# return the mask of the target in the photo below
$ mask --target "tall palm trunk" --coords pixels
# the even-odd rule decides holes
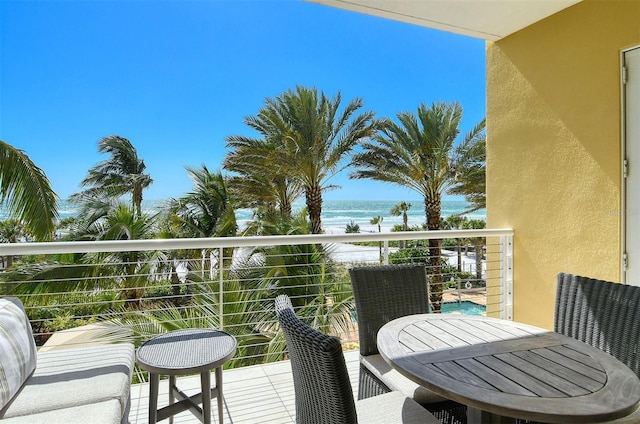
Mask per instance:
[[[461,239],[457,238],[459,239],[456,239],[457,243],[457,268],[458,272],[461,272],[462,270],[462,250]]]
[[[406,232],[408,231],[408,216],[405,210],[402,215],[403,217],[403,231]],[[402,249],[405,247],[406,240],[400,240],[399,243],[399,248]]]
[[[132,197],[133,204],[136,214],[137,218],[142,216],[142,208],[141,206],[143,197],[142,192],[142,187],[138,186],[135,186],[133,190]]]
[[[173,296],[178,296],[180,293],[180,281],[175,264],[171,264],[171,277],[170,282]]]
[[[128,260],[129,260],[128,264],[126,265],[127,273],[124,279],[124,289],[123,293],[125,300],[125,304],[128,309],[142,309],[142,298],[144,294],[144,288],[140,286],[139,277],[136,276],[136,267],[138,258],[137,256],[137,252],[131,252]]]
[[[476,268],[476,277],[478,281],[482,280],[482,268],[483,248],[483,244],[482,239],[478,239],[480,240],[477,240],[475,246]]]
[[[322,234],[321,210],[322,212],[322,201],[321,188],[316,185],[305,190],[307,208],[311,225],[311,230],[312,234]]]
[[[283,200],[281,204],[280,205],[280,209],[281,213],[285,216],[290,217],[292,213],[292,206],[290,201],[288,200]]]
[[[434,311],[439,312],[441,308],[443,289],[440,258],[441,256],[441,247],[439,239],[429,239],[429,268],[430,298],[431,304]],[[425,211],[427,218],[427,226],[428,230],[438,230],[440,227],[441,197],[439,194],[430,198],[425,198]]]

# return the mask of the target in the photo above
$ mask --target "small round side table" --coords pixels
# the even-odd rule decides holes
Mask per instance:
[[[236,339],[226,332],[212,329],[187,329],[174,331],[154,337],[141,345],[137,352],[137,361],[141,369],[150,372],[149,424],[169,418],[172,424],[174,415],[188,409],[205,424],[211,424],[211,399],[217,397],[219,423],[223,423],[223,411],[224,401],[222,387],[222,365],[234,356],[237,345]],[[201,393],[191,396],[187,395],[176,387],[176,376],[199,373],[201,382]],[[169,405],[158,410],[158,392],[160,375],[169,375]],[[216,387],[211,387],[211,369],[215,369]],[[176,396],[180,399],[177,403]]]

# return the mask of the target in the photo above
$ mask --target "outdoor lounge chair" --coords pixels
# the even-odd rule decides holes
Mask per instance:
[[[349,270],[356,306],[359,340],[360,362],[358,399],[364,399],[394,390],[401,392],[427,408],[444,423],[463,423],[466,418],[466,406],[446,399],[410,380],[392,368],[379,354],[377,346],[377,335],[380,328],[388,322],[407,315],[429,313],[426,265],[416,263],[395,265],[355,267]]]
[[[284,334],[290,358],[294,383],[296,418],[296,424],[322,424],[383,423],[415,423],[438,424],[438,420],[417,403],[398,392],[391,392],[371,399],[355,402],[341,345],[338,339],[315,330],[299,320],[295,314],[290,301],[286,295],[279,295],[275,301],[275,308],[281,328]]]

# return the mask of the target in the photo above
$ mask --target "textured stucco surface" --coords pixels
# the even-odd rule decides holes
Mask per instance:
[[[622,219],[621,212],[621,106],[620,51],[640,44],[640,1],[616,1],[586,0],[504,39],[487,45],[487,219],[489,228],[514,228],[514,319],[548,328],[552,327],[557,272],[568,272],[616,281],[620,280]]]

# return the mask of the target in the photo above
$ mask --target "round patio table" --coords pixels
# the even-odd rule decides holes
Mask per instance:
[[[634,372],[614,357],[592,346],[564,335],[521,323],[482,316],[471,316],[447,314],[422,314],[398,318],[384,325],[378,333],[377,344],[381,355],[390,365],[408,378],[442,396],[468,405],[468,423],[514,423],[516,418],[548,423],[586,423],[603,422],[627,416],[635,411],[640,404],[640,381]]]
[[[211,399],[217,397],[219,423],[223,423],[222,365],[234,356],[237,345],[236,339],[231,335],[223,331],[211,329],[187,329],[174,331],[154,337],[141,345],[137,352],[137,361],[141,369],[150,372],[149,424],[168,418],[172,424],[174,415],[188,409],[205,424],[211,424]],[[199,373],[201,382],[201,393],[191,396],[186,395],[176,385],[176,376]],[[158,392],[160,375],[169,375],[169,405],[158,410]],[[211,388],[211,369],[215,369],[216,386]],[[180,399],[177,403],[176,396]]]

